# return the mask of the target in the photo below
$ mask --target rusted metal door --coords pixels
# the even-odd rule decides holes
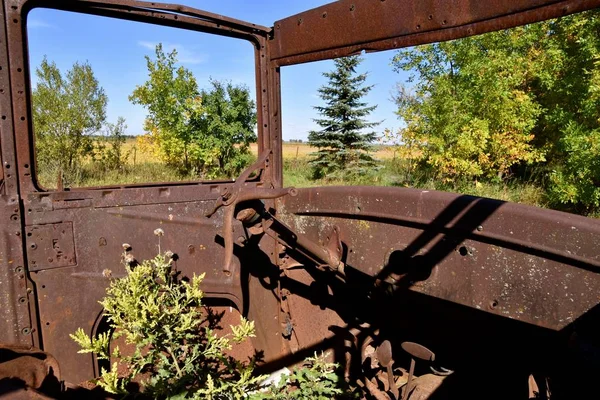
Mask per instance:
[[[33,344],[54,355],[60,364],[63,379],[76,383],[98,375],[97,365],[91,356],[77,354],[78,347],[68,336],[81,326],[90,335],[105,327],[101,318],[102,309],[98,302],[103,296],[110,278],[121,276],[126,272],[120,262],[124,244],[131,246],[131,253],[139,260],[154,257],[160,250],[176,253],[178,270],[187,275],[206,273],[204,288],[208,297],[225,301],[252,314],[252,308],[248,301],[248,278],[242,286],[240,260],[234,257],[228,274],[221,269],[224,255],[222,232],[223,214],[221,210],[209,220],[205,216],[231,181],[172,183],[45,191],[37,184],[32,140],[33,136],[29,101],[30,93],[25,24],[27,12],[40,3],[26,0],[16,1],[2,1],[3,18],[0,33],[0,93],[2,104],[2,121],[3,191],[0,201],[1,228],[0,249],[3,319],[0,323],[0,342]],[[256,66],[264,65],[266,36],[270,29],[184,7],[134,1],[74,2],[44,2],[44,6],[160,24],[225,35],[250,41],[255,47]],[[263,67],[257,74],[259,134],[259,151],[271,142],[269,136],[271,103]],[[246,183],[247,187],[270,186],[277,175],[272,167],[275,162],[272,154],[260,177]],[[165,234],[160,236],[153,234],[158,228]],[[276,303],[264,300],[262,306]],[[253,317],[260,324],[260,315]]]

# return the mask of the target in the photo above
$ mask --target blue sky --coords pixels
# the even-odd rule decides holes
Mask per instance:
[[[144,55],[153,55],[155,44],[161,42],[167,50],[177,48],[180,63],[194,73],[200,86],[207,86],[209,77],[245,84],[255,93],[253,48],[248,42],[212,35],[147,24],[45,9],[35,9],[28,16],[28,35],[33,84],[35,85],[34,69],[39,65],[44,55],[56,63],[63,73],[76,61],[88,61],[92,66],[96,76],[109,98],[107,112],[109,121],[115,122],[118,116],[126,117],[128,134],[140,134],[146,114],[144,109],[129,102],[128,97],[136,86],[148,79]],[[295,139],[306,139],[309,130],[317,128],[312,119],[318,116],[312,107],[321,103],[316,90],[327,81],[321,74],[332,69],[331,60],[282,68],[282,115],[284,140]],[[269,0],[206,0],[202,1],[186,0],[181,3],[197,8],[271,27],[274,21],[329,2],[324,0],[285,1]],[[406,76],[393,72],[389,62],[394,52],[366,54],[359,72],[370,72],[366,83],[376,85],[365,100],[372,105],[379,105],[370,117],[371,121],[384,121],[377,130],[400,127],[400,123],[394,113],[395,107],[390,99],[397,82],[404,81]]]

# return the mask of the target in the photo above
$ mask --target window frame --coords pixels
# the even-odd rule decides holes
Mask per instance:
[[[119,1],[111,0],[99,2],[85,0],[65,2],[58,0],[47,1],[33,0],[16,0],[5,4],[5,20],[8,39],[7,43],[11,76],[12,111],[17,152],[19,161],[19,185],[24,192],[56,192],[57,190],[43,188],[37,180],[36,174],[35,151],[31,101],[32,86],[30,77],[33,72],[29,63],[27,21],[28,14],[34,9],[39,8],[50,9],[152,24],[240,39],[248,42],[254,47],[257,124],[257,141],[259,153],[268,147],[268,143],[273,143],[270,136],[269,112],[272,107],[270,100],[275,96],[268,96],[272,91],[268,84],[266,65],[266,45],[271,29],[254,24],[183,6],[161,3],[151,3],[132,0]],[[170,182],[157,182],[111,185],[95,187],[79,187],[66,189],[65,191],[99,190],[108,188],[130,189],[161,186],[184,186],[204,184],[227,184],[231,180],[201,180]],[[274,171],[275,162],[270,166],[267,176],[273,181]]]

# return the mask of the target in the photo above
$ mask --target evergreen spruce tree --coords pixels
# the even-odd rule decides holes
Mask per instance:
[[[356,74],[356,68],[363,59],[357,55],[334,60],[335,70],[323,74],[328,80],[328,84],[319,88],[318,93],[326,105],[314,107],[323,118],[313,120],[323,129],[309,132],[308,140],[311,146],[318,148],[317,152],[311,154],[310,164],[315,178],[336,176],[342,172],[346,174],[364,174],[368,169],[376,167],[376,162],[370,154],[371,144],[376,139],[376,132],[364,132],[380,124],[380,122],[370,122],[365,118],[378,106],[369,106],[361,100],[374,86],[363,86],[368,74]]]

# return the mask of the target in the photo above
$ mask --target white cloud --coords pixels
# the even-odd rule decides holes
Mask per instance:
[[[30,28],[54,28],[57,27],[44,21],[43,20],[31,18],[27,20],[27,26]]]
[[[163,50],[168,53],[174,50],[177,50],[177,58],[180,63],[185,64],[198,64],[206,62],[207,58],[205,54],[198,53],[191,49],[183,45],[179,44],[165,43],[163,45]],[[147,49],[152,50],[156,49],[157,42],[139,41],[138,45]]]

